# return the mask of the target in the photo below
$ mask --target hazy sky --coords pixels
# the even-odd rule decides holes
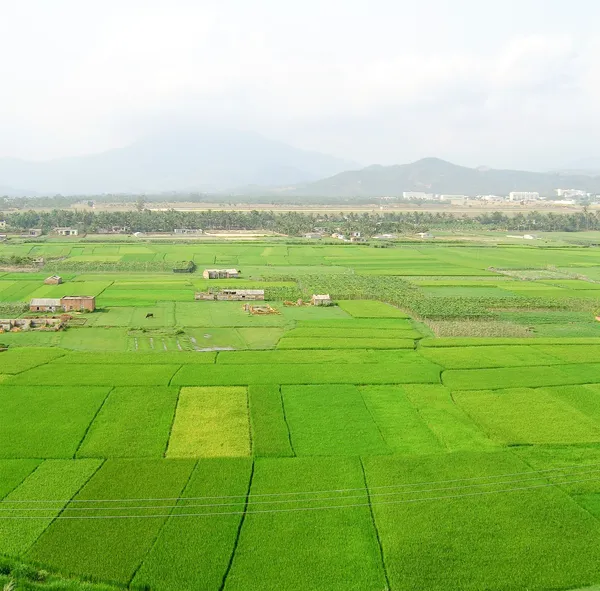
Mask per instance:
[[[0,155],[39,159],[99,151],[122,145],[173,122],[207,123],[233,128],[250,129],[297,146],[331,153],[363,163],[404,163],[425,156],[439,156],[464,165],[544,169],[588,157],[600,158],[600,40],[596,29],[600,18],[600,2],[596,0],[259,0],[0,0]]]

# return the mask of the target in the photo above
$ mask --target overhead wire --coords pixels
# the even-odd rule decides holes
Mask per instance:
[[[78,520],[105,519],[131,519],[185,517],[205,517],[243,515],[292,513],[365,507],[374,507],[426,502],[431,501],[451,500],[532,490],[589,482],[600,482],[600,477],[587,479],[573,480],[564,482],[550,483],[488,491],[481,491],[451,495],[445,495],[433,497],[424,497],[391,501],[372,502],[322,506],[318,507],[301,507],[277,509],[267,509],[231,511],[181,513],[172,512],[160,514],[114,515],[67,515],[63,513],[55,516],[8,515],[0,516],[0,520]],[[185,505],[174,508],[186,509]]]
[[[507,473],[432,481],[419,481],[412,483],[404,483],[375,486],[368,486],[369,490],[379,490],[420,486],[429,486],[439,484],[446,484],[529,475],[542,474],[570,471],[574,469],[590,468],[596,466],[600,467],[600,462],[581,465],[572,465],[541,470],[530,470],[521,472]],[[220,495],[185,497],[181,496],[171,497],[129,498],[95,499],[32,499],[28,500],[18,499],[13,500],[3,499],[0,503],[91,503],[142,502],[191,500],[234,499],[239,498],[244,499],[247,494],[237,495]],[[363,487],[349,488],[329,489],[306,491],[292,491],[268,493],[250,493],[255,498],[300,495],[311,495],[362,491],[366,489]]]
[[[236,506],[244,502],[243,500],[233,503],[206,503],[194,504],[182,502],[195,499],[191,497],[181,497],[176,505],[145,505],[107,506],[69,507],[69,511],[114,510],[144,510],[167,509],[191,507],[207,507]],[[541,476],[537,475],[527,478],[490,482],[476,483],[458,486],[422,489],[370,494],[371,498],[446,491],[469,489],[477,487],[507,485],[539,480]],[[288,503],[310,503],[334,500],[343,500],[361,498],[367,494],[367,488],[361,488],[361,495],[317,497],[303,499],[299,498],[275,500],[254,500],[252,493],[248,498],[248,503],[252,505],[270,505]],[[55,510],[55,507],[6,507],[0,501],[0,511],[48,511]],[[581,471],[557,475],[564,478],[597,473],[600,473],[600,468],[593,470]],[[571,480],[554,482],[555,485],[570,484]],[[93,504],[96,501],[81,501]]]

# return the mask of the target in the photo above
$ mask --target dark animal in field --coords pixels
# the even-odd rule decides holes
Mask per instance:
[[[152,318],[154,317],[153,313],[147,313],[146,316],[146,318]]]

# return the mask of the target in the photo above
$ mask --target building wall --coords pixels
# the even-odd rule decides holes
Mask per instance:
[[[69,300],[63,298],[61,301],[63,307],[65,311],[73,311],[80,310],[84,309],[90,311],[95,311],[95,298],[85,298],[67,299]]]

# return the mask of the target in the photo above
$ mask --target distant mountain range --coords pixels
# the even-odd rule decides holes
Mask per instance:
[[[556,188],[578,189],[593,193],[600,193],[600,176],[591,176],[583,174],[547,173],[462,167],[436,158],[426,158],[410,164],[389,166],[374,165],[358,170],[343,172],[328,178],[286,190],[287,194],[325,197],[332,196],[399,196],[405,191],[418,191],[437,194],[450,194],[474,196],[479,195],[506,195],[512,191],[537,191],[543,196],[552,196]]]
[[[141,140],[129,146],[97,154],[38,162],[34,162],[8,158],[0,159],[0,186],[6,187],[4,194],[85,194],[166,191],[221,191],[247,185],[273,186],[306,183],[356,167],[356,163],[316,152],[301,150],[252,132],[192,128],[184,130],[177,129]]]
[[[8,158],[0,159],[0,195],[80,195],[105,193],[196,192],[248,195],[289,195],[295,197],[362,197],[399,196],[405,191],[420,191],[437,194],[479,195],[484,194],[505,195],[512,191],[536,191],[550,197],[556,188],[578,189],[600,194],[600,175],[582,173],[584,166],[589,166],[591,173],[599,162],[589,159],[575,164],[582,165],[582,171],[560,171],[547,173],[462,167],[436,158],[426,158],[410,164],[361,168],[356,163],[325,154],[297,149],[284,143],[268,139],[256,133],[198,128],[178,128],[143,139],[126,147],[90,155],[36,162]]]

